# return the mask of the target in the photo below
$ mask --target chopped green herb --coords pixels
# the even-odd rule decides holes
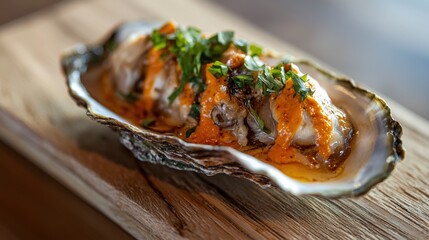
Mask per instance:
[[[232,82],[236,85],[241,89],[242,89],[246,86],[251,86],[253,84],[254,80],[254,79],[253,75],[237,75],[232,77]]]
[[[227,75],[228,71],[228,66],[219,61],[217,61],[208,69],[210,73],[211,73],[217,78],[219,78]]]
[[[216,37],[218,43],[224,46],[227,45],[229,45],[232,41],[234,36],[234,32],[232,31],[222,31],[224,32],[220,32],[214,36]]]
[[[254,44],[250,44],[249,47],[248,54],[251,56],[258,56],[262,55],[263,49],[258,45]]]
[[[159,50],[165,48],[167,45],[167,39],[164,35],[160,34],[158,30],[154,30],[152,33],[151,38],[151,40],[154,46],[153,48],[156,50]]]
[[[152,118],[146,118],[148,119],[143,119],[141,125],[142,123],[142,126],[146,128],[150,126],[155,123],[156,119]]]
[[[278,65],[270,70],[270,71],[274,78],[279,79],[284,85],[286,81],[287,80],[285,74],[285,70],[283,64],[278,64]]]
[[[185,30],[183,29],[179,29],[173,34],[168,37],[168,40],[172,42],[172,45],[169,49],[170,52],[176,55],[179,64],[181,68],[181,81],[179,85],[169,97],[169,102],[171,105],[183,90],[186,83],[190,82],[197,85],[199,87],[198,92],[204,91],[205,86],[200,77],[201,67],[203,58],[210,61],[215,60],[220,57],[227,49],[233,40],[234,32],[228,31],[221,32],[207,39],[203,39],[200,29],[190,27]],[[220,67],[220,74],[224,74],[225,70],[225,67]]]
[[[228,48],[232,42],[234,36],[234,32],[230,31],[224,31],[216,34],[208,39],[208,47],[205,52],[206,57],[210,59],[219,58]]]
[[[180,94],[183,90],[187,82],[182,79],[179,85],[174,91],[168,98],[169,102],[169,105],[171,105],[174,101]]]
[[[282,80],[275,78],[271,72],[271,68],[267,67],[265,67],[262,72],[261,71],[258,75],[258,80],[255,86],[257,88],[262,88],[264,95],[268,95],[272,93],[279,92],[281,91],[285,84]]]
[[[289,78],[292,80],[295,93],[300,95],[300,100],[303,101],[309,93],[311,96],[314,92],[304,83],[308,80],[307,75],[300,77],[292,71],[285,72],[283,64],[291,61],[291,57],[285,57],[280,64],[274,67],[266,66],[258,57],[264,52],[261,47],[255,44],[249,44],[246,40],[234,39],[234,32],[230,31],[224,31],[216,34],[207,39],[204,39],[200,30],[196,28],[190,27],[186,29],[179,28],[172,34],[166,35],[160,34],[158,30],[153,31],[151,39],[155,49],[168,49],[168,54],[174,54],[176,57],[181,70],[181,74],[179,86],[175,90],[168,98],[171,105],[180,94],[187,83],[191,83],[196,92],[197,97],[206,87],[201,76],[201,66],[206,63],[215,62],[208,70],[217,78],[228,75],[229,67],[218,60],[232,43],[239,49],[248,55],[244,59],[245,73],[239,75],[230,77],[230,81],[239,88],[243,89],[248,86],[262,89],[264,95],[268,95],[282,90]],[[199,116],[199,105],[194,103],[190,115],[197,119]],[[257,72],[256,81],[253,74],[248,71]],[[130,98],[133,99],[137,96],[131,95]]]
[[[255,71],[259,71],[264,69],[265,68],[265,64],[257,57],[256,56],[252,57],[250,56],[246,56],[244,60],[244,65],[248,70]]]
[[[199,120],[200,116],[200,105],[196,103],[195,103],[193,104],[192,104],[189,115],[193,118],[197,120]]]
[[[246,54],[247,54],[249,49],[248,42],[244,40],[240,39],[235,39],[233,43],[235,47],[239,49]]]
[[[259,116],[256,111],[257,110],[254,110],[249,99],[245,101],[245,103],[250,112],[252,116],[256,121],[258,125],[259,128],[266,133],[269,134],[271,133],[271,130],[266,127],[264,122]]]
[[[194,81],[199,81],[200,77],[201,65],[201,57],[203,53],[207,48],[206,42],[201,35],[201,31],[195,28],[191,28],[185,29],[178,29],[175,33],[169,36],[168,39],[173,42],[171,48],[170,46],[169,51],[176,55],[179,64],[181,68],[181,76],[179,85],[172,94],[168,97],[170,106],[174,101],[180,94],[183,90],[185,85],[189,82],[194,83]],[[199,87],[202,84],[198,83]]]
[[[307,81],[307,75],[304,75],[304,76],[300,78],[296,73],[291,70],[286,73],[286,77],[291,79],[293,83],[293,87],[295,92],[294,96],[297,94],[301,95],[300,96],[300,101],[302,102],[307,96],[308,95],[313,95],[314,91],[308,87],[305,83]]]
[[[196,126],[195,126],[191,128],[186,131],[186,138],[190,137],[192,134],[193,133],[195,132],[196,128]]]
[[[262,54],[263,50],[259,45],[254,44],[250,44],[246,41],[241,39],[235,39],[233,43],[235,46],[246,54],[247,54],[253,57],[254,56],[259,56]]]

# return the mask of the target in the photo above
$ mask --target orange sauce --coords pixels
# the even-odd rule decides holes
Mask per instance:
[[[240,149],[240,150],[261,160],[262,161],[275,167],[290,177],[294,178],[301,181],[307,182],[322,181],[326,181],[335,177],[339,175],[343,170],[343,166],[338,167],[334,171],[326,168],[318,168],[311,166],[306,165],[296,161],[291,161],[283,163],[274,162],[268,159],[268,154],[267,154],[270,150],[270,145],[265,147],[253,148],[248,150]],[[293,148],[289,148],[288,152],[289,151],[297,151]]]
[[[313,124],[316,134],[316,143],[318,147],[319,154],[326,160],[331,154],[331,152],[329,144],[331,139],[332,127],[331,120],[328,115],[324,111],[319,103],[312,97],[308,97],[304,102],[304,107],[309,115]]]
[[[301,181],[305,182],[326,181],[330,179],[334,178],[341,174],[343,170],[343,166],[338,167],[334,170],[331,170],[323,168],[314,168],[295,162],[290,162],[292,163],[283,164],[269,163],[281,171],[288,176]]]
[[[149,112],[150,113],[154,106],[154,102],[152,97],[155,81],[158,74],[163,68],[165,65],[165,61],[161,59],[162,51],[159,51],[152,48],[148,54],[148,64],[147,68],[146,77],[144,81],[142,81],[143,87],[143,92],[139,100],[136,104],[137,107],[143,111],[145,117]]]
[[[230,95],[226,92],[227,86],[224,76],[218,79],[211,74],[208,70],[212,64],[208,64],[205,69],[206,79],[206,90],[202,93],[200,101],[201,108],[200,109],[200,120],[198,125],[195,131],[187,140],[188,142],[216,145],[238,146],[235,136],[228,130],[222,129],[216,125],[213,121],[211,117],[211,112],[214,107],[218,105],[223,101],[230,101]]]
[[[190,83],[186,83],[184,88],[181,94],[179,95],[180,103],[183,106],[191,106],[194,100],[194,92]]]
[[[212,109],[223,102],[235,103],[239,101],[227,92],[228,85],[225,77],[217,78],[208,71],[212,64],[208,64],[204,67],[206,88],[199,98],[200,106],[200,119],[195,130],[189,137],[185,138],[188,125],[178,128],[167,125],[161,120],[157,121],[151,129],[157,131],[174,133],[188,142],[212,145],[223,145],[232,147],[245,152],[274,166],[289,176],[304,181],[318,181],[327,180],[341,174],[342,167],[332,170],[311,167],[297,161],[296,155],[299,150],[290,145],[301,124],[303,111],[307,112],[315,130],[316,136],[316,145],[320,156],[326,159],[331,155],[330,146],[332,128],[331,120],[320,104],[310,95],[301,103],[300,97],[294,92],[292,79],[288,79],[286,85],[280,93],[271,95],[274,105],[274,110],[277,123],[276,127],[277,136],[272,146],[256,147],[239,145],[237,139],[231,131],[216,125],[211,116]],[[108,73],[104,74],[95,90],[96,97],[104,105],[133,123],[140,126],[140,121],[148,116],[153,118],[152,111],[156,104],[153,99],[154,90],[156,78],[166,65],[165,61],[162,56],[166,50],[156,50],[151,48],[148,53],[146,74],[142,84],[142,93],[136,103],[126,102],[116,94],[113,83]],[[195,98],[195,94],[191,84],[187,83],[178,98],[182,106],[191,106]],[[167,34],[172,33],[176,30],[176,26],[173,22],[169,22],[160,29],[160,33]],[[241,63],[243,59],[241,55],[235,53],[232,63]],[[180,75],[181,71],[180,66],[176,64],[176,74]]]
[[[276,140],[274,146],[268,146],[255,148],[250,146],[244,147],[239,146],[234,135],[230,131],[222,129],[215,125],[212,120],[210,114],[213,107],[223,100],[229,101],[230,97],[225,90],[225,78],[217,79],[207,71],[209,64],[206,68],[207,82],[207,89],[201,94],[201,111],[200,122],[196,130],[186,141],[197,143],[217,145],[225,145],[233,147],[245,152],[265,162],[274,166],[289,176],[302,181],[325,181],[340,174],[342,170],[342,166],[333,171],[327,169],[310,167],[290,160],[290,156],[294,156],[297,150],[285,144],[280,140]],[[300,118],[300,112],[307,108],[307,112],[314,111],[314,115],[312,120],[317,133],[317,140],[319,145],[320,151],[323,151],[324,138],[330,135],[328,129],[333,126],[329,125],[326,117],[316,115],[323,114],[322,110],[315,100],[309,96],[301,104],[298,97],[293,97],[293,92],[289,85],[282,90],[292,94],[288,96],[285,94],[283,99],[279,98],[283,93],[277,97],[276,101],[281,105],[278,111],[286,111],[286,108],[294,109],[296,113],[283,115],[284,126],[277,128],[286,131],[295,131],[300,121],[287,121],[289,117],[294,116]],[[97,100],[117,114],[124,117],[134,124],[140,126],[141,117],[138,110],[133,103],[127,102],[117,95],[114,87],[113,82],[110,78],[110,74],[106,73],[97,82],[97,84],[89,88],[91,93]],[[279,138],[290,142],[293,135],[279,137]],[[180,131],[185,129],[178,129],[174,132],[180,137]],[[285,160],[284,162],[276,160],[276,155]],[[318,122],[318,118],[325,118],[325,120]],[[314,110],[309,110],[309,108],[314,108]]]
[[[147,62],[148,60],[146,75],[144,81],[142,81],[143,87],[142,85],[143,92],[139,100],[136,104],[137,108],[141,109],[144,116],[143,117],[147,116],[149,112],[150,113],[154,106],[154,102],[152,97],[154,85],[159,72],[164,68],[165,64],[165,60],[161,57],[165,50],[157,50],[153,48],[149,50]],[[163,34],[170,34],[175,32],[176,28],[176,24],[173,22],[167,22],[163,27],[159,29],[159,32]]]
[[[292,81],[288,80],[284,88],[281,93],[276,96],[275,103],[274,110],[277,117],[277,136],[274,144],[271,148],[268,153],[268,160],[277,163],[286,163],[291,162],[295,160],[295,149],[290,147],[292,141],[299,127],[302,120],[302,107],[298,97],[294,97],[295,93],[293,89]]]

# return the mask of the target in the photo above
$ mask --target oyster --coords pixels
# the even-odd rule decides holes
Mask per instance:
[[[323,143],[327,154],[323,154],[321,142],[315,147],[314,142],[322,139],[313,121],[308,120],[313,112],[307,110],[300,112],[296,128],[299,133],[287,140],[301,151],[292,158],[299,163],[261,160],[258,150],[267,155],[260,146],[281,144],[285,139],[278,140],[282,113],[275,109],[286,105],[279,100],[259,93],[243,93],[238,87],[234,93],[238,98],[244,94],[255,94],[253,98],[242,102],[230,97],[207,110],[201,105],[201,122],[205,116],[219,128],[228,130],[236,140],[235,147],[215,145],[209,141],[195,139],[203,128],[199,129],[195,118],[191,118],[192,102],[185,99],[171,97],[181,84],[173,59],[164,59],[164,64],[156,74],[132,69],[144,69],[153,54],[149,47],[147,36],[162,25],[137,22],[120,25],[103,43],[87,46],[80,44],[68,51],[62,58],[62,64],[70,94],[77,104],[84,107],[91,118],[118,131],[123,145],[132,151],[139,160],[162,164],[176,169],[196,171],[208,175],[222,173],[248,179],[264,187],[274,186],[297,195],[318,195],[328,197],[356,196],[367,192],[371,187],[385,179],[404,155],[400,137],[403,132],[399,123],[392,119],[389,108],[381,98],[370,92],[355,85],[352,80],[329,72],[305,60],[295,60],[279,67],[286,67],[309,86],[304,95],[291,85],[287,89],[294,89],[297,98],[305,99],[305,94],[314,94],[315,104],[329,116],[330,138]],[[125,99],[136,98],[133,91],[140,91],[141,96],[136,104],[141,104],[140,109],[154,109],[161,117],[164,124],[151,129],[143,127],[135,119],[143,119],[142,111],[129,111]],[[223,55],[223,60],[231,71],[242,65],[247,57],[229,48]],[[191,131],[189,140],[184,137],[184,131],[172,134],[175,127],[184,126]],[[151,88],[141,87],[141,80],[143,72],[147,80],[142,84],[151,84]],[[265,56],[264,62],[274,61],[277,57],[273,54]],[[341,164],[332,160],[331,155],[343,156]],[[166,24],[160,31],[173,34]],[[199,100],[203,101],[210,92],[205,90]],[[308,158],[305,152],[310,152],[316,157]],[[215,79],[206,67],[206,74]],[[219,90],[214,89],[212,95],[223,91]],[[118,92],[123,96],[122,100],[116,96]],[[319,171],[326,168],[330,171]],[[229,141],[222,138],[223,143]],[[309,74],[304,76],[301,71]]]

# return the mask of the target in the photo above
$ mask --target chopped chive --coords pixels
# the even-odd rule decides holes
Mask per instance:
[[[245,103],[254,119],[255,119],[257,123],[259,128],[266,133],[269,134],[271,133],[271,130],[266,127],[263,121],[259,116],[256,111],[257,110],[254,110],[249,99],[245,102]]]
[[[186,131],[186,138],[189,138],[192,134],[193,133],[195,132],[196,128],[196,126],[195,126],[191,128]]]
[[[208,69],[210,73],[211,73],[217,78],[219,78],[227,75],[228,71],[228,66],[219,61],[215,61],[213,65]]]

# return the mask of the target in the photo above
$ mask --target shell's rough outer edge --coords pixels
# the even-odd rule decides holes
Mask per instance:
[[[76,84],[86,92],[81,82],[81,76],[87,72],[88,68],[101,62],[117,45],[117,34],[123,26],[118,26],[107,39],[99,44],[86,46],[81,44],[76,46],[64,54],[61,59],[63,71],[66,75],[69,94],[78,105],[86,109],[88,116],[94,120],[108,126],[119,133],[121,143],[131,151],[138,160],[161,164],[177,169],[193,171],[209,175],[221,173],[229,175],[248,179],[263,187],[279,187],[288,192],[299,195],[316,195],[333,198],[363,195],[375,185],[388,177],[398,161],[404,159],[404,152],[401,139],[402,129],[399,123],[392,118],[390,110],[385,101],[373,93],[357,86],[350,78],[334,74],[307,60],[294,60],[294,62],[309,65],[321,73],[337,81],[345,83],[352,89],[360,92],[378,104],[383,109],[386,126],[392,142],[392,147],[385,164],[385,170],[366,182],[350,189],[339,188],[326,192],[326,188],[302,189],[307,184],[301,184],[284,175],[278,179],[280,172],[272,167],[262,166],[269,164],[259,163],[255,164],[256,159],[228,147],[193,144],[187,143],[177,137],[163,135],[144,129],[136,127],[117,119],[97,113],[94,109],[99,103],[92,99],[86,99],[75,92]],[[242,166],[246,159],[251,162],[246,166]],[[140,23],[146,25],[148,23]]]

